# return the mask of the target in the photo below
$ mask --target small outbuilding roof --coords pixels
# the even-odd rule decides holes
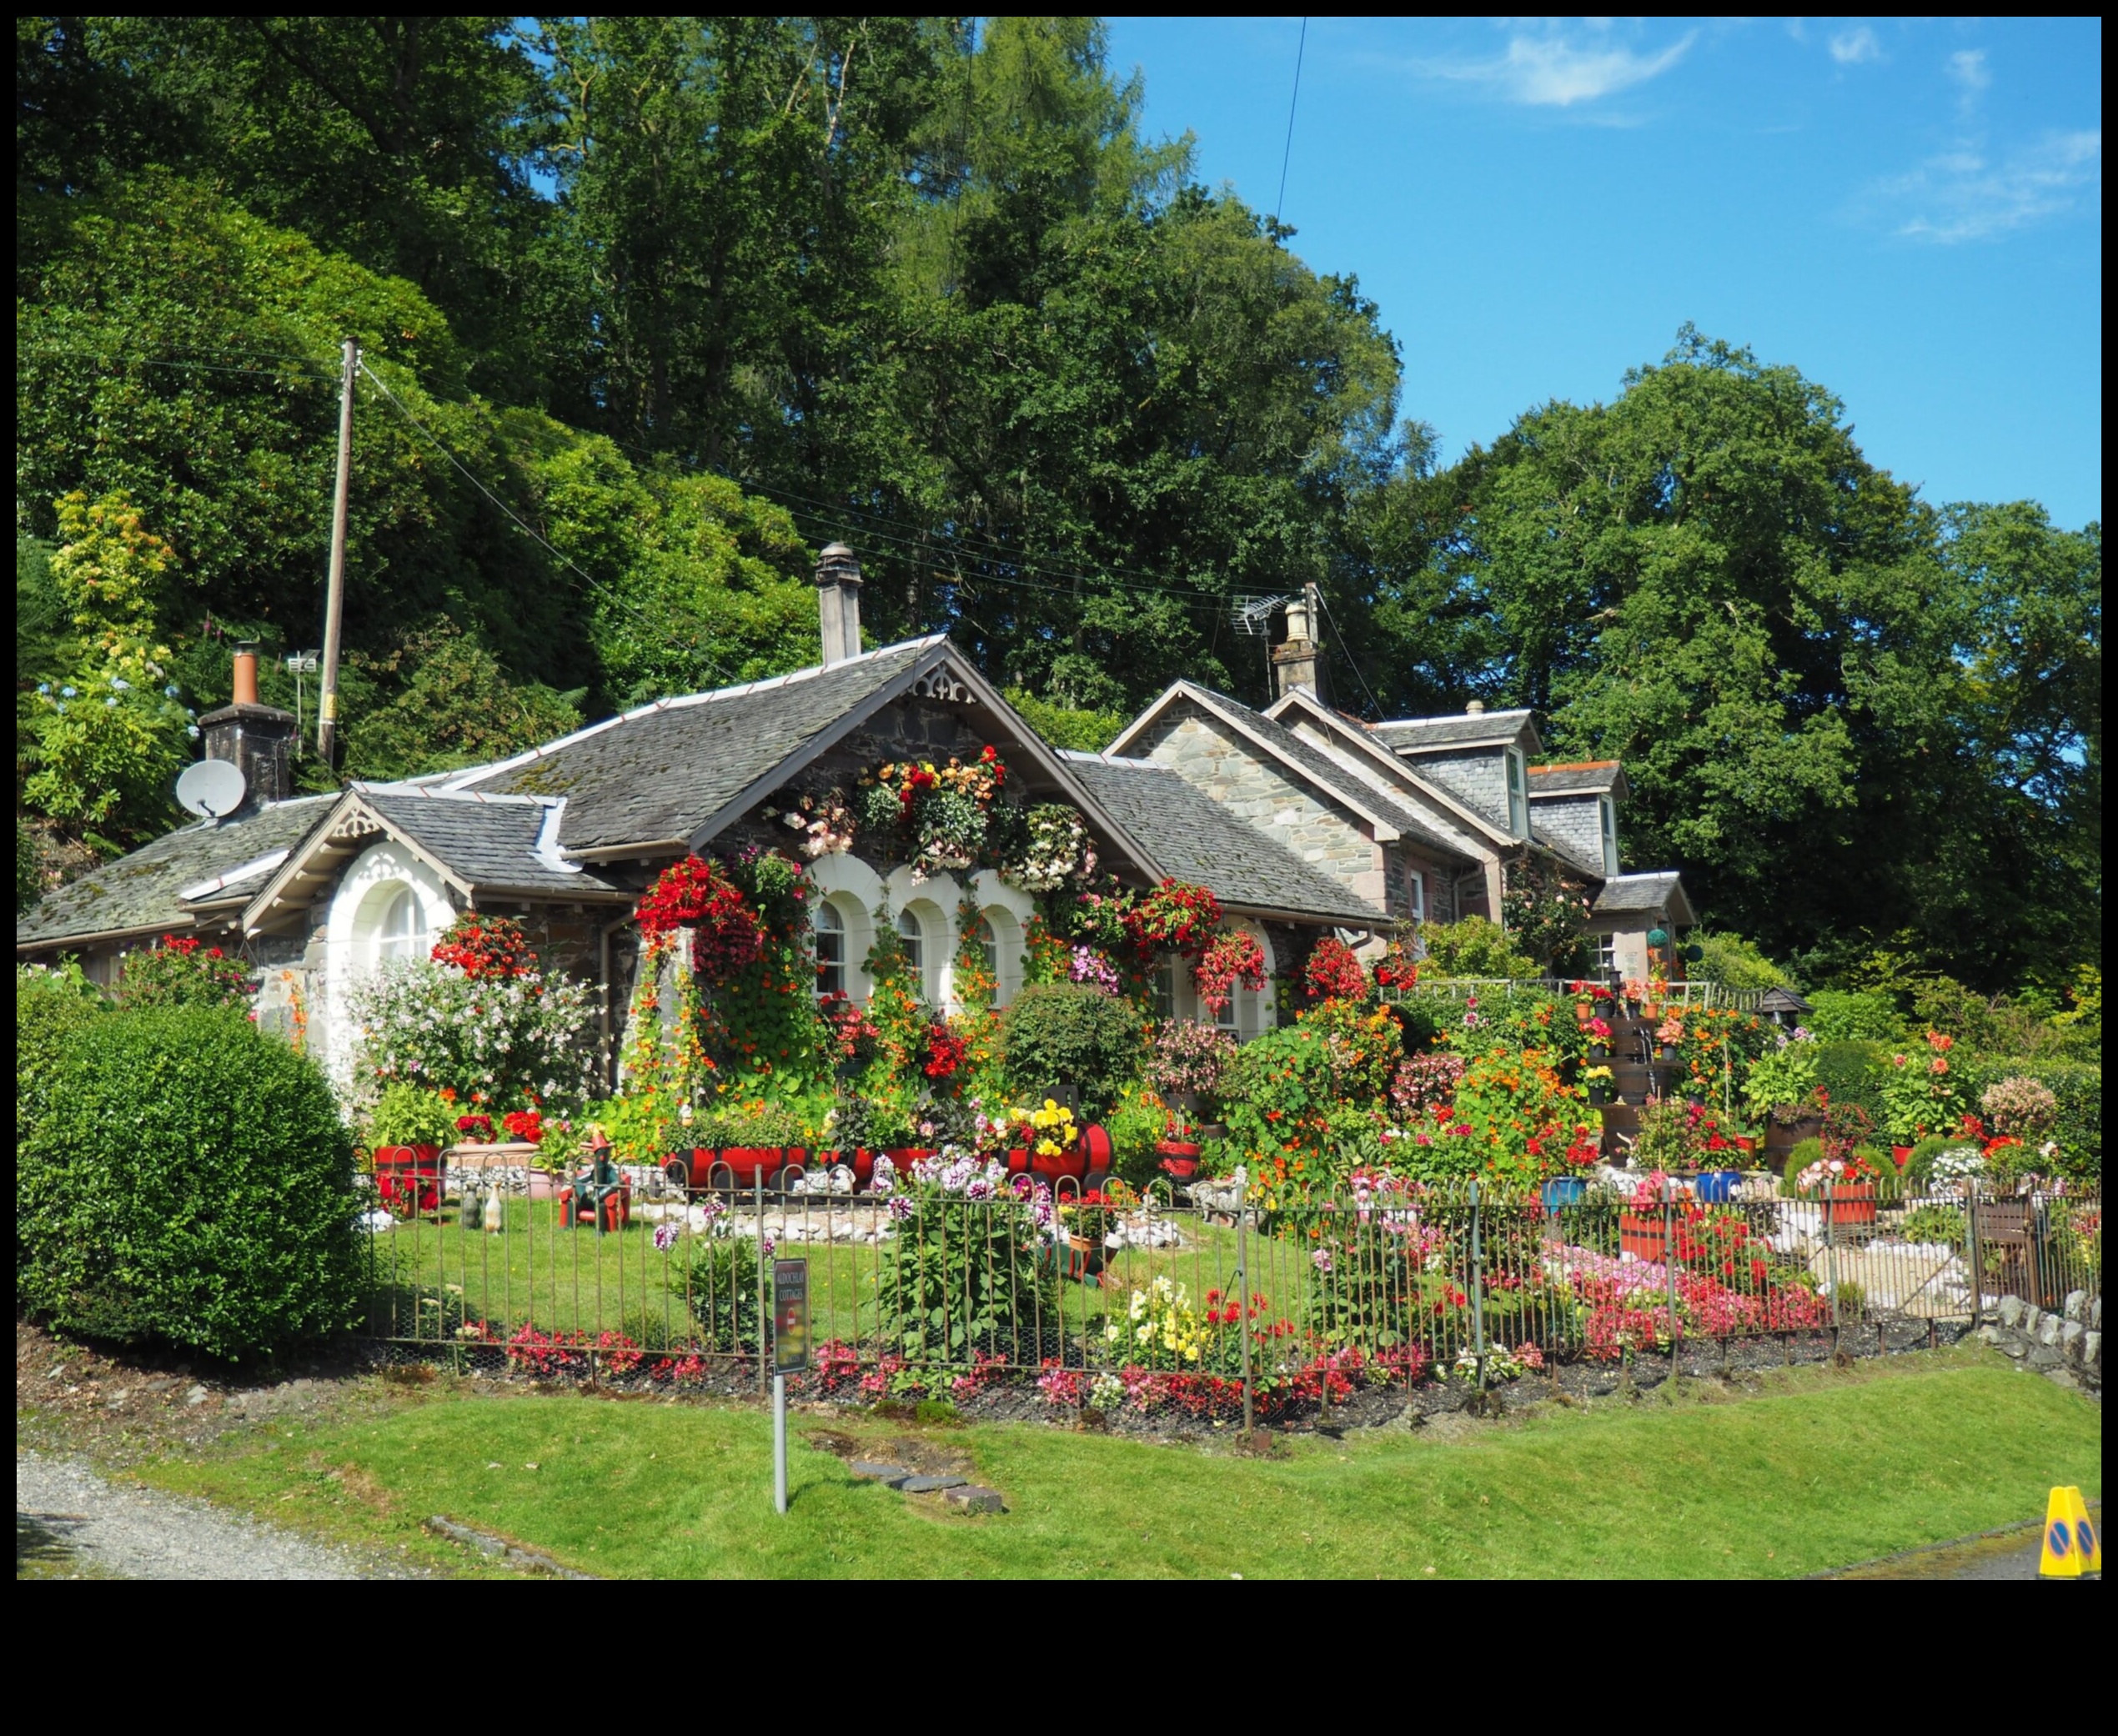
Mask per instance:
[[[1373,732],[1400,753],[1419,753],[1456,747],[1508,744],[1518,739],[1526,728],[1535,736],[1531,711],[1526,707],[1503,710],[1452,714],[1437,717],[1390,720],[1369,725]]]
[[[1528,770],[1530,780],[1528,793],[1532,800],[1590,794],[1612,793],[1623,799],[1630,795],[1620,760],[1607,760],[1529,766]]]
[[[1796,991],[1784,986],[1777,986],[1764,991],[1760,1000],[1759,1011],[1769,1014],[1789,1013],[1804,1014],[1812,1011],[1811,1004]]]
[[[1676,870],[1621,875],[1606,881],[1592,906],[1592,916],[1660,916],[1680,926],[1691,926],[1695,920]]]

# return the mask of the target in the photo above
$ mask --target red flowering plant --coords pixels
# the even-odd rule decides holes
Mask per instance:
[[[823,996],[818,1006],[830,1033],[836,1061],[858,1066],[874,1058],[881,1033],[861,1006],[841,991]]]
[[[455,1127],[460,1139],[466,1143],[482,1143],[490,1141],[493,1135],[493,1121],[489,1115],[479,1112],[470,1112],[457,1116]]]
[[[1204,886],[1166,879],[1154,890],[1137,897],[1120,916],[1124,931],[1139,961],[1147,966],[1163,952],[1173,951],[1194,959],[1202,955],[1220,927],[1223,916],[1216,896]]]
[[[937,1021],[929,1026],[921,1057],[922,1072],[928,1079],[938,1081],[952,1078],[962,1064],[969,1046],[966,1038],[954,1031],[946,1023]]]
[[[545,1132],[540,1110],[535,1108],[509,1112],[503,1117],[502,1126],[512,1140],[533,1144],[541,1143]]]
[[[1213,938],[1194,967],[1194,979],[1202,1002],[1217,1016],[1228,1006],[1237,983],[1257,991],[1264,988],[1267,966],[1262,945],[1255,936],[1243,930],[1230,930]]]
[[[198,937],[164,934],[154,947],[126,956],[118,986],[118,1000],[126,1006],[203,1005],[248,1008],[251,1001],[249,967],[218,946],[207,946]]]
[[[694,967],[707,981],[719,983],[759,960],[765,944],[763,925],[741,891],[716,862],[694,855],[666,868],[635,909],[635,916],[650,955],[658,955],[675,933],[685,927],[694,931]]]
[[[460,915],[436,941],[430,954],[434,962],[459,968],[472,980],[501,980],[527,977],[539,974],[539,962],[517,921],[473,911]]]
[[[1384,956],[1376,964],[1373,973],[1375,985],[1379,991],[1403,991],[1416,987],[1418,978],[1418,967],[1413,952],[1403,938],[1393,938],[1388,944]]]
[[[1334,936],[1327,936],[1317,942],[1310,955],[1304,971],[1305,986],[1312,1001],[1358,1001],[1366,998],[1368,986],[1366,976],[1352,949]]]

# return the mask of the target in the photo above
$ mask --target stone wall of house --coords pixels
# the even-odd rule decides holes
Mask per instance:
[[[1505,829],[1509,821],[1503,750],[1494,747],[1454,753],[1423,755],[1406,760],[1413,773],[1441,786],[1466,805]]]
[[[1363,822],[1335,806],[1328,805],[1282,772],[1217,719],[1194,705],[1173,706],[1159,721],[1152,735],[1133,746],[1132,754],[1165,765],[1235,815],[1335,879],[1357,895],[1381,905],[1388,895],[1382,851]]]
[[[2000,1298],[1992,1322],[1980,1327],[1977,1336],[2023,1366],[2064,1384],[2100,1392],[2101,1378],[2100,1347],[2101,1296],[2079,1290],[2068,1293],[2060,1312],[2045,1311],[2012,1295]]]
[[[1402,845],[1389,847],[1389,911],[1393,918],[1404,919],[1413,913],[1411,873],[1419,873],[1425,889],[1423,921],[1444,924],[1456,921],[1455,869],[1443,865],[1428,854]]]
[[[1533,827],[1558,840],[1584,864],[1603,862],[1601,797],[1593,794],[1531,800]]]
[[[1348,749],[1328,730],[1305,716],[1293,725],[1293,733],[1364,783],[1420,814],[1430,829],[1446,842],[1475,857],[1492,853],[1491,841],[1433,801],[1431,797],[1395,778],[1359,753]],[[1418,772],[1416,763],[1400,761],[1409,772]]]

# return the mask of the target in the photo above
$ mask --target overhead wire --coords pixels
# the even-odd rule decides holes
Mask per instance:
[[[1326,621],[1337,638],[1343,657],[1353,672],[1368,699],[1372,715],[1378,720],[1381,720],[1382,708],[1358,660],[1352,652],[1347,638],[1332,611],[1322,589],[1319,585],[1316,594]]]
[[[1299,83],[1306,40],[1307,16],[1302,21],[1286,135],[1279,186],[1273,212],[1273,222],[1278,223],[1283,212],[1285,191],[1291,153],[1292,138],[1298,102]]]

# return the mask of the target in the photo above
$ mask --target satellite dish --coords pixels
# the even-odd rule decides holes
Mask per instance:
[[[191,765],[179,775],[174,793],[183,808],[210,821],[217,821],[240,807],[248,789],[242,770],[232,761],[208,758]]]

